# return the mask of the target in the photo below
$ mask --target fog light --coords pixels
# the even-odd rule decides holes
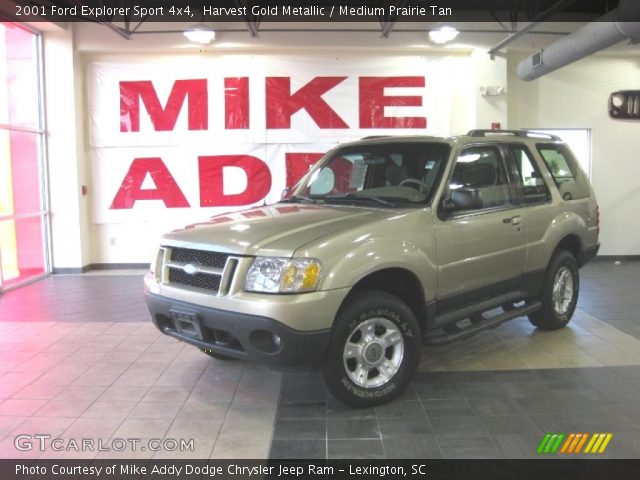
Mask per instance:
[[[273,345],[277,348],[281,348],[280,347],[282,343],[281,337],[280,337],[276,334],[272,334],[272,341]]]

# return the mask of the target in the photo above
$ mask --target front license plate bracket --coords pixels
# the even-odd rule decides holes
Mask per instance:
[[[196,314],[192,313],[172,310],[170,314],[177,332],[188,337],[194,338],[199,340],[203,340],[203,336],[200,322]]]

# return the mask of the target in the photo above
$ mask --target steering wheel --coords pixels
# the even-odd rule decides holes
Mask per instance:
[[[417,190],[421,192],[427,191],[429,189],[428,185],[424,182],[420,180],[413,178],[408,178],[406,179],[401,181],[398,186],[403,186],[406,184],[411,184],[416,185],[418,186]]]

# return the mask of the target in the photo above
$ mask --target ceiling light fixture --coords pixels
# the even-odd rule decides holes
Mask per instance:
[[[215,40],[216,36],[216,32],[212,29],[203,23],[194,25],[187,30],[183,32],[185,36],[189,41],[200,44],[205,45],[210,43]]]
[[[434,43],[439,44],[444,44],[453,40],[458,36],[460,32],[456,28],[449,26],[443,26],[438,29],[429,31],[428,35],[430,40]]]

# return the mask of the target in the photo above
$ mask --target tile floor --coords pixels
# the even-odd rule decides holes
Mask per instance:
[[[213,360],[197,350],[160,334],[152,325],[141,297],[141,272],[53,276],[0,296],[0,458],[129,457],[253,458],[302,456],[333,457],[529,457],[546,430],[601,430],[614,432],[609,457],[640,457],[640,419],[635,408],[640,395],[640,286],[640,262],[620,266],[596,261],[582,270],[582,292],[578,310],[570,327],[558,332],[537,332],[522,318],[453,345],[425,349],[418,376],[401,400],[373,410],[347,410],[327,396],[316,374],[277,374],[257,365]],[[107,445],[115,439],[141,438],[184,439],[194,439],[194,451],[156,451],[127,448],[120,452],[18,451],[14,445],[15,435],[42,433],[65,439],[102,439]]]
[[[547,432],[612,432],[614,436],[602,458],[640,458],[640,410],[636,407],[640,394],[640,368],[624,366],[551,369],[495,370],[448,372],[420,372],[400,399],[376,408],[350,409],[340,404],[327,394],[319,378],[308,375],[285,374],[270,456],[276,458],[540,458],[535,449]],[[577,458],[592,458],[589,454]]]

